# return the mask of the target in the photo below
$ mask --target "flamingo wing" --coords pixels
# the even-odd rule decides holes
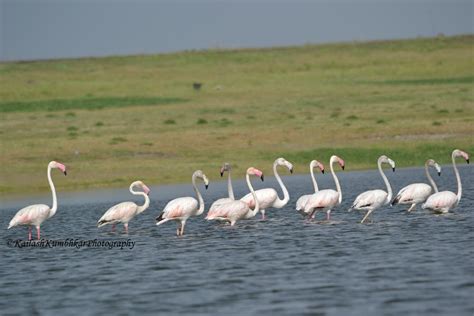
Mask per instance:
[[[425,203],[422,206],[423,209],[442,210],[446,210],[446,211],[455,206],[458,202],[457,197],[453,192],[447,191],[442,191],[429,196]]]
[[[20,225],[32,225],[37,226],[41,224],[45,220],[49,217],[50,213],[50,207],[46,205],[42,204],[34,204],[36,205],[31,205],[24,208],[18,211],[12,219],[9,224],[8,228]]]
[[[414,183],[402,188],[392,202],[392,204],[408,204],[424,202],[432,192],[432,187],[424,183]]]
[[[230,220],[234,220],[243,218],[247,214],[248,210],[248,205],[244,201],[236,200],[232,200],[232,201],[218,205],[216,208],[208,213],[207,219],[225,218]]]
[[[109,208],[104,214],[98,221],[98,227],[108,224],[108,223],[127,222],[135,215],[138,207],[134,202],[123,202]]]
[[[387,196],[386,192],[382,190],[371,190],[362,193],[358,196],[357,197],[353,204],[351,208],[358,209],[366,209],[375,208],[381,206],[385,200]]]
[[[316,208],[326,208],[330,209],[338,204],[339,193],[334,190],[329,189],[327,190],[322,190],[312,194],[305,205],[304,210],[306,212]]]
[[[265,188],[267,189],[262,189],[255,191],[259,204],[260,209],[265,209],[271,207],[275,201],[278,197],[276,190],[272,188]],[[249,207],[249,208],[253,209],[255,206],[255,202],[251,193],[249,193],[240,200],[246,202]]]
[[[176,219],[186,217],[186,218],[192,216],[194,212],[198,209],[199,203],[195,198],[191,197],[181,197],[183,198],[178,198],[171,201],[166,205],[164,209],[162,218],[167,219]]]

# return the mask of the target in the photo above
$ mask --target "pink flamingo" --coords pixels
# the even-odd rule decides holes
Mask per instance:
[[[218,205],[213,209],[209,210],[208,214],[206,217],[207,220],[217,220],[226,221],[230,222],[231,226],[234,226],[237,221],[245,218],[254,217],[258,213],[259,209],[259,201],[253,188],[249,176],[254,175],[260,177],[263,182],[264,177],[262,172],[255,168],[251,167],[247,169],[246,175],[246,179],[248,187],[253,197],[256,202],[253,210],[249,207],[247,203],[241,200],[233,200],[226,203],[222,203]]]
[[[220,171],[221,178],[224,174],[224,172],[228,171],[228,177],[227,181],[228,189],[228,198],[222,198],[215,201],[211,206],[209,210],[209,212],[213,211],[213,210],[218,208],[221,204],[224,204],[235,200],[231,179],[231,166],[229,163],[225,163],[222,167]]]
[[[434,192],[438,192],[437,186],[430,174],[428,168],[430,166],[434,167],[437,171],[439,176],[441,175],[441,166],[432,159],[428,159],[425,163],[425,172],[428,179],[431,185],[423,183],[414,183],[404,187],[398,193],[391,203],[392,206],[398,204],[411,204],[410,208],[406,211],[411,212],[415,208],[417,204],[425,202],[430,195]]]
[[[201,178],[203,181],[207,190],[209,182],[205,174],[200,170],[198,170],[193,173],[192,178],[192,182],[194,190],[197,196],[198,200],[192,197],[185,197],[177,198],[168,202],[163,211],[156,219],[157,222],[156,225],[160,225],[168,221],[173,220],[180,221],[181,229],[178,224],[177,233],[178,236],[182,236],[184,233],[184,228],[187,221],[189,217],[194,216],[198,216],[202,214],[204,210],[205,205],[202,197],[197,187],[196,182],[196,178]]]
[[[316,160],[312,160],[310,163],[310,173],[313,184],[314,190],[315,193],[319,191],[318,185],[314,174],[314,168],[318,168],[324,175],[324,168],[323,164]],[[312,195],[313,194],[305,194],[307,195],[303,195],[297,200],[296,205],[296,210],[298,211],[302,211],[305,205],[308,200]]]
[[[284,198],[279,200],[278,194],[274,188],[268,188],[262,189],[255,191],[260,207],[260,211],[262,215],[262,219],[265,219],[265,209],[270,207],[279,208],[283,208],[288,202],[290,198],[288,192],[279,175],[277,171],[277,166],[284,166],[289,169],[290,173],[293,173],[293,165],[289,162],[283,158],[279,158],[274,161],[273,166],[273,171],[276,178],[283,192]],[[252,193],[250,193],[240,199],[247,203],[250,209],[254,209],[256,205]]]
[[[330,216],[331,210],[342,202],[342,193],[339,181],[334,171],[333,164],[337,162],[344,171],[345,163],[342,159],[335,155],[330,157],[330,170],[334,180],[336,186],[336,190],[330,189],[322,190],[315,193],[310,196],[305,205],[303,209],[303,213],[309,214],[309,218],[314,218],[316,211],[326,211],[327,216],[327,220],[330,220]]]
[[[430,209],[436,212],[447,213],[452,208],[456,207],[461,199],[462,191],[462,185],[460,175],[456,165],[455,158],[460,157],[464,158],[469,165],[469,156],[466,152],[456,149],[452,152],[452,161],[455,174],[457,182],[458,190],[457,194],[450,191],[446,191],[438,192],[428,197],[426,201],[422,206],[423,209]]]
[[[108,224],[112,224],[112,231],[114,231],[116,223],[123,223],[126,233],[128,233],[128,225],[129,221],[133,219],[137,215],[141,213],[146,210],[149,206],[150,202],[149,196],[150,189],[141,181],[135,181],[130,185],[129,190],[133,195],[142,195],[145,200],[144,204],[140,206],[133,202],[123,202],[113,206],[106,211],[102,217],[98,221],[96,226],[101,227]],[[134,191],[135,186],[141,188],[144,192]]]
[[[50,187],[52,194],[53,204],[51,208],[49,206],[42,204],[31,205],[19,210],[9,223],[8,229],[15,226],[24,225],[29,225],[29,233],[28,237],[30,241],[32,238],[32,230],[31,226],[35,226],[37,231],[37,239],[40,240],[40,226],[45,220],[54,216],[57,210],[57,200],[55,187],[52,180],[51,175],[51,169],[58,169],[62,171],[66,176],[66,166],[60,163],[55,161],[51,161],[48,165],[47,172],[47,176]]]
[[[382,190],[370,190],[362,193],[358,195],[353,204],[349,210],[350,212],[352,209],[361,210],[367,210],[367,212],[360,223],[364,223],[368,216],[375,210],[381,207],[381,206],[389,204],[392,198],[392,189],[390,184],[382,169],[382,163],[389,164],[392,168],[393,172],[395,172],[395,162],[391,159],[384,155],[379,157],[377,162],[379,171],[387,188],[387,192]]]

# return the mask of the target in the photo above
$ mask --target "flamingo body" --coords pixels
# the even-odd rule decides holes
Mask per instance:
[[[383,190],[377,189],[375,190],[370,190],[362,193],[358,195],[352,206],[353,209],[360,210],[373,210],[378,208],[384,205],[387,199],[388,193]]]
[[[447,213],[450,209],[456,207],[459,201],[456,194],[450,191],[442,191],[429,196],[425,203],[422,206],[423,209],[430,209],[436,212]]]
[[[392,202],[392,205],[399,204],[410,204],[415,205],[426,201],[429,196],[433,193],[433,189],[430,185],[423,183],[414,183],[402,188]]]
[[[247,214],[250,210],[249,206],[246,202],[239,200],[233,200],[226,203],[220,204],[216,206],[211,211],[210,209],[206,218],[208,220],[214,220],[229,221],[233,227],[237,221],[246,218]]]
[[[133,202],[122,202],[108,209],[102,217],[98,221],[98,227],[101,227],[107,224],[128,223],[131,219],[137,215],[138,205]]]
[[[25,225],[38,227],[47,219],[51,216],[51,209],[48,205],[40,204],[35,204],[37,205],[32,205],[25,207],[17,212],[15,216],[11,220],[9,224],[8,229],[17,226]]]
[[[262,210],[273,206],[275,202],[278,198],[278,194],[276,190],[272,188],[266,188],[264,189],[260,189],[255,191],[258,201]],[[241,198],[241,201],[244,201],[249,207],[253,209],[255,206],[255,201],[253,198],[252,193],[250,193]]]
[[[324,189],[326,190],[321,190],[309,196],[308,200],[303,209],[304,213],[309,214],[311,217],[315,215],[313,214],[318,211],[326,211],[326,212],[330,210],[339,204],[339,193],[332,189]]]

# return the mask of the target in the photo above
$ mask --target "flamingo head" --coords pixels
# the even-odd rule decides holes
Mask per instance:
[[[65,174],[63,175],[67,175],[66,166],[63,164],[55,161],[51,161],[48,166],[51,168],[56,168],[60,170]]]
[[[196,170],[193,175],[193,178],[198,178],[202,179],[205,185],[206,190],[207,190],[209,185],[209,181],[206,175],[200,170]]]
[[[384,155],[383,155],[379,157],[379,161],[382,163],[386,163],[390,165],[392,168],[393,172],[395,172],[395,162],[391,159],[388,157]]]
[[[469,154],[461,150],[457,149],[455,150],[454,150],[452,155],[454,156],[452,157],[461,157],[465,159],[468,164],[469,164]]]
[[[316,168],[318,168],[321,172],[322,173],[324,174],[324,165],[318,161],[316,160],[312,160],[310,164],[311,169]]]
[[[292,172],[293,174],[293,165],[285,159],[283,158],[280,158],[276,159],[274,164],[281,166],[283,166],[287,167],[291,174]]]
[[[255,167],[251,167],[247,169],[247,174],[250,175],[254,175],[258,177],[263,181],[264,181],[264,177],[263,172],[258,169],[254,168]]]
[[[337,162],[340,166],[342,169],[343,171],[345,168],[345,163],[343,159],[335,155],[333,155],[333,157],[332,155],[330,159],[331,165],[333,162]]]
[[[428,166],[431,166],[435,168],[438,174],[438,176],[441,176],[441,168],[439,164],[434,160],[432,159],[428,159],[426,163],[427,163]]]
[[[136,181],[131,184],[130,188],[137,187],[141,188],[146,195],[149,195],[150,191],[149,187],[145,185],[142,181]]]
[[[223,163],[225,164],[221,167],[220,172],[221,177],[223,177],[224,173],[224,172],[229,171],[231,171],[231,166],[230,164],[226,162],[227,163]]]

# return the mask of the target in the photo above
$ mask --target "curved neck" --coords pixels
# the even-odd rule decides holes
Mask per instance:
[[[232,184],[231,179],[231,172],[229,169],[228,174],[228,180],[227,178],[228,184],[228,195],[230,199],[235,200]]]
[[[130,192],[134,195],[141,195],[144,197],[145,201],[143,205],[138,207],[137,212],[137,214],[139,214],[144,211],[149,207],[150,201],[149,197],[146,193],[137,191],[134,191],[132,187],[130,187]]]
[[[393,193],[392,190],[391,186],[386,176],[383,171],[382,166],[382,162],[380,161],[378,161],[378,168],[380,173],[387,188],[387,192],[388,194],[386,200],[384,204],[388,204],[391,201]]]
[[[246,179],[248,187],[252,195],[255,202],[255,206],[253,210],[251,210],[252,214],[254,215],[258,213],[259,209],[259,202],[257,198],[257,196],[251,183],[250,179],[249,174],[246,174]]]
[[[319,190],[316,180],[314,173],[314,169],[312,165],[310,165],[310,172],[311,176],[314,189],[315,193],[319,191]]]
[[[342,192],[339,181],[334,171],[333,165],[336,161],[336,159],[331,158],[330,163],[330,170],[334,180],[336,187],[337,191],[339,194],[338,200],[339,204],[342,202]]]
[[[51,173],[52,168],[49,165],[48,167],[47,174],[48,180],[52,194],[52,198],[53,202],[50,213],[50,217],[54,215],[56,213],[57,209],[57,199],[56,192],[54,184],[52,180]]]
[[[457,182],[458,189],[457,196],[457,201],[459,202],[461,198],[462,192],[462,185],[459,172],[456,165],[455,158],[456,158],[453,153],[452,156],[452,161],[455,174]]]
[[[200,215],[203,213],[204,209],[204,202],[202,197],[197,187],[196,182],[196,176],[194,175],[193,174],[192,181],[193,188],[197,196],[199,204],[199,209],[198,207],[197,214],[195,215]]]
[[[431,186],[433,187],[434,191],[434,192],[438,192],[438,188],[436,184],[432,178],[429,172],[429,167],[428,163],[425,163],[425,172]]]
[[[273,165],[273,170],[275,177],[277,180],[283,192],[284,197],[283,200],[278,197],[277,198],[277,199],[273,205],[273,207],[280,208],[285,206],[288,202],[290,197],[289,198],[289,194],[279,175],[277,171],[277,164],[275,161]]]

